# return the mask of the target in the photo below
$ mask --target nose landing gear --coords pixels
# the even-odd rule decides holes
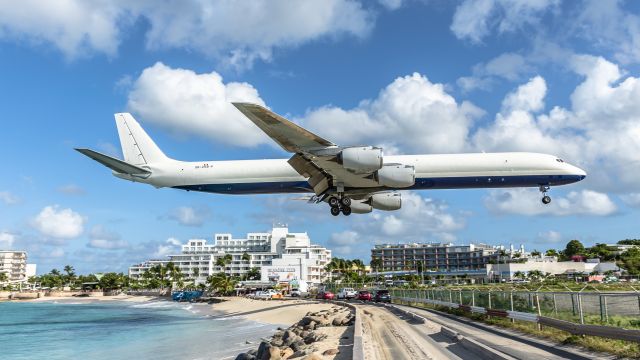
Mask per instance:
[[[549,186],[540,186],[539,190],[542,192],[543,196],[541,202],[546,205],[550,203],[551,203],[551,197],[547,195],[547,191],[551,190]]]
[[[348,216],[353,212],[350,207],[351,203],[351,199],[347,197],[342,196],[341,198],[333,197],[329,198],[328,202],[331,208],[330,209],[332,216],[338,216],[342,212],[343,215]]]

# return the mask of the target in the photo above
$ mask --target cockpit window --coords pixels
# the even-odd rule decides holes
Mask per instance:
[[[565,161],[559,158],[556,158],[556,161],[560,163],[563,163]]]

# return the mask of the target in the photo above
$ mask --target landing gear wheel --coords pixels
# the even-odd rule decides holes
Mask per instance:
[[[543,195],[542,202],[544,204],[549,204],[551,202],[551,198],[549,196],[545,195],[544,197]]]
[[[336,206],[332,206],[330,211],[333,216],[338,216],[340,213],[340,208]]]
[[[350,207],[351,203],[351,199],[347,197],[343,197],[341,200],[341,202],[342,206],[346,207]]]
[[[352,213],[352,211],[350,207],[346,206],[342,208],[342,211],[343,215],[348,216]]]
[[[333,208],[334,207],[339,207],[340,203],[339,199],[335,197],[330,197],[328,201],[329,205]]]

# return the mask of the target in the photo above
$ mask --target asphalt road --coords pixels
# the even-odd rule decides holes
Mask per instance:
[[[483,359],[482,355],[466,348],[460,343],[440,333],[443,325],[470,339],[472,339],[514,359],[543,359],[547,360],[568,359],[574,360],[597,359],[614,359],[614,357],[604,357],[600,354],[587,353],[571,346],[565,346],[478,324],[445,314],[409,307],[397,306],[418,314],[427,319],[426,324],[419,323],[397,311],[393,311],[380,305],[372,304],[359,304],[363,314],[363,340],[366,360],[417,359]]]

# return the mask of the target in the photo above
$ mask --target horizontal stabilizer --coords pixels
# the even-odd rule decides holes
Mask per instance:
[[[92,159],[111,169],[116,172],[144,178],[148,177],[151,173],[150,171],[128,163],[118,159],[100,153],[89,149],[80,148],[76,148],[75,150]]]

